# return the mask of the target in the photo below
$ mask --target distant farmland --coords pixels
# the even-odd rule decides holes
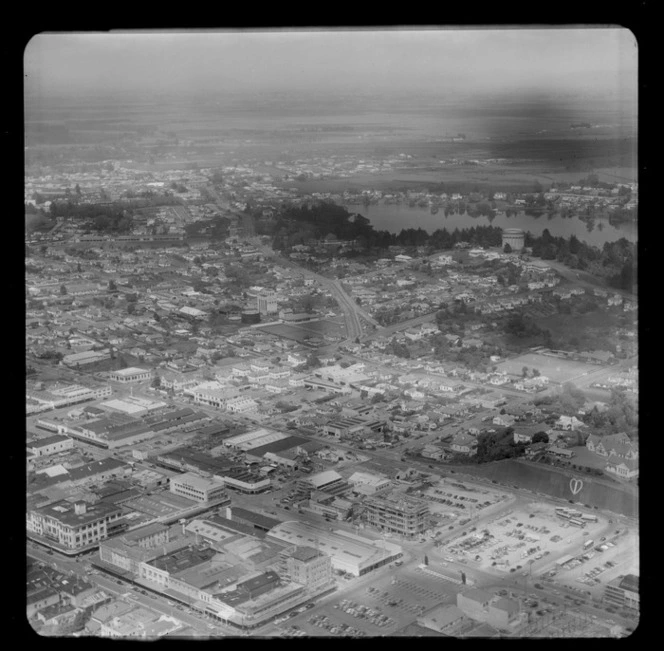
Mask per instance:
[[[521,376],[524,365],[530,369],[536,368],[543,375],[547,377],[552,381],[558,383],[562,383],[575,380],[593,371],[597,371],[599,367],[594,365],[588,364],[542,355],[530,353],[518,357],[514,359],[503,362],[497,365],[499,371],[515,376]]]

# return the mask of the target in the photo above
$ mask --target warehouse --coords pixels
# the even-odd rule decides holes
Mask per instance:
[[[295,545],[312,547],[326,554],[331,557],[334,569],[347,572],[355,576],[362,576],[397,559],[402,556],[402,550],[399,545],[381,540],[375,541],[340,530],[329,531],[304,522],[290,521],[279,524],[269,531],[267,537]]]
[[[63,435],[55,435],[38,440],[34,440],[27,443],[26,448],[35,456],[44,456],[54,454],[73,448],[73,439]]]

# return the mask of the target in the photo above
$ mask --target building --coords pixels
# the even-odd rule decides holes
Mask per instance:
[[[427,504],[406,495],[374,497],[369,497],[362,502],[364,509],[363,517],[368,525],[382,531],[386,531],[411,539],[422,535],[428,527],[427,519],[429,512]]]
[[[475,455],[477,451],[477,439],[469,434],[461,432],[454,435],[451,445],[451,450],[456,453],[471,456]]]
[[[378,475],[359,471],[350,476],[348,481],[352,484],[354,493],[364,495],[372,495],[386,491],[391,487],[392,483],[389,479]]]
[[[136,383],[146,381],[152,379],[152,372],[153,371],[135,367],[131,367],[110,372],[109,377],[110,379],[124,384],[131,383]]]
[[[347,572],[355,576],[362,576],[403,556],[401,546],[383,540],[375,541],[341,530],[330,530],[300,521],[290,521],[279,524],[268,533],[266,537],[293,545],[302,545],[312,547],[331,557],[332,566],[336,570]]]
[[[456,628],[468,620],[465,614],[457,605],[449,604],[451,605],[438,605],[418,618],[417,622],[422,626],[438,633],[449,634],[453,634]]]
[[[204,478],[197,474],[192,472],[188,472],[177,477],[173,477],[170,482],[170,492],[194,501],[203,503],[218,502],[230,502],[224,487],[224,482],[213,478],[209,479]]]
[[[262,315],[278,314],[279,308],[278,310],[277,295],[274,293],[262,293],[257,296],[257,308],[261,316]]]
[[[496,596],[482,590],[473,588],[457,594],[457,607],[466,615],[476,621],[482,622],[501,630],[511,630],[522,621],[519,605],[516,601]]]
[[[54,435],[43,439],[30,441],[26,445],[27,450],[35,456],[45,456],[58,453],[73,448],[73,439],[63,435]]]
[[[304,586],[309,590],[317,592],[325,588],[331,588],[335,586],[331,557],[312,547],[306,546],[295,546],[280,552],[280,562],[278,571],[281,577]]]
[[[629,575],[619,576],[608,583],[605,589],[604,597],[604,601],[608,604],[614,605],[623,608],[629,608],[635,610],[639,610],[640,605],[639,586],[639,577],[630,573]]]
[[[122,517],[122,509],[116,506],[102,502],[93,504],[80,500],[73,503],[63,500],[28,511],[26,524],[28,537],[58,548],[62,551],[74,550],[79,551],[96,545],[103,540],[122,531],[126,525]]]
[[[234,522],[242,524],[252,528],[259,532],[267,532],[280,523],[280,520],[247,510],[236,506],[232,507],[228,506],[226,509],[226,518]]]
[[[633,479],[639,476],[639,471],[638,460],[629,458],[627,459],[618,457],[617,455],[612,454],[607,461],[604,470],[623,479]]]
[[[522,250],[525,245],[525,233],[523,230],[515,228],[509,228],[507,229],[503,229],[502,236],[502,245],[503,249],[508,243],[512,251],[517,252]]]

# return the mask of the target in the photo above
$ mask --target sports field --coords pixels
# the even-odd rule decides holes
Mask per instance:
[[[593,371],[597,371],[600,367],[594,365],[531,353],[497,364],[499,372],[504,372],[510,375],[521,377],[524,365],[530,370],[537,369],[544,376],[548,377],[552,382],[561,383],[573,381],[582,377]]]

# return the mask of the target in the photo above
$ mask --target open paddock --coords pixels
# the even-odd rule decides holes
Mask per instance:
[[[561,384],[579,379],[593,372],[598,370],[599,366],[533,353],[529,353],[501,363],[497,365],[499,372],[503,372],[516,377],[521,377],[524,366],[537,369],[542,375],[547,377],[553,382]]]

